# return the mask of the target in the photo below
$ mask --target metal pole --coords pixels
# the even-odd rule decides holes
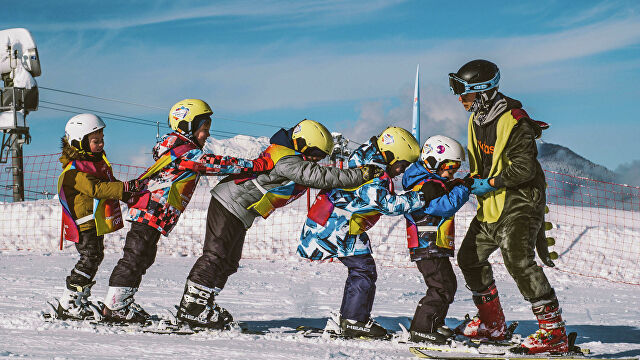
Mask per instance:
[[[11,135],[13,138],[11,144],[12,161],[13,183],[13,202],[19,202],[24,201],[24,182],[23,163],[22,142],[22,138],[21,134],[15,133]]]

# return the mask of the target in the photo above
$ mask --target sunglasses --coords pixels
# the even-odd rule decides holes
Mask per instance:
[[[466,81],[458,77],[456,74],[452,73],[449,74],[449,80],[450,90],[453,94],[458,95],[462,95],[470,93],[485,91],[494,88],[498,85],[500,77],[500,73],[499,70],[491,80],[483,82],[470,84]]]

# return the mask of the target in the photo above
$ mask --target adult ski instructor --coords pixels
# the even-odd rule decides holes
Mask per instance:
[[[478,212],[472,221],[458,253],[458,262],[478,310],[478,315],[464,327],[463,334],[470,337],[496,339],[503,339],[506,331],[505,317],[500,304],[491,266],[487,259],[495,250],[500,249],[506,268],[515,281],[523,297],[532,304],[532,309],[539,323],[539,330],[525,339],[518,351],[527,354],[550,352],[568,352],[568,341],[557,297],[542,269],[535,263],[535,245],[538,232],[544,226],[545,196],[546,183],[543,171],[537,159],[537,149],[535,139],[541,135],[542,129],[538,123],[530,119],[520,102],[504,95],[497,90],[501,72],[495,64],[486,60],[474,60],[460,67],[457,73],[449,74],[450,88],[467,111],[471,112],[468,125],[468,146],[470,174],[474,179],[472,191],[478,198]]]

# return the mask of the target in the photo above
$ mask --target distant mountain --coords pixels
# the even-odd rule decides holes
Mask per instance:
[[[254,137],[243,135],[238,135],[232,138],[218,140],[212,137],[209,137],[204,147],[206,151],[219,155],[225,155],[249,159],[255,159],[262,151],[268,147],[269,143],[269,138],[265,137]]]
[[[269,138],[265,137],[254,137],[243,135],[238,135],[232,138],[222,139],[219,140],[212,137],[209,137],[206,142],[204,148],[205,151],[218,155],[230,156],[247,159],[254,159],[258,157],[261,152],[269,146]],[[218,183],[221,177],[215,176],[202,177],[201,182],[211,187]]]
[[[568,175],[587,178],[600,181],[611,182],[616,182],[617,174],[603,166],[594,163],[570,150],[570,149],[560,145],[548,143],[542,143],[538,145],[538,158],[544,170],[552,171]]]
[[[594,163],[563,146],[549,143],[542,143],[538,145],[538,158],[542,167],[545,171],[548,185],[547,192],[547,203],[578,206],[587,206],[606,207],[623,210],[637,210],[637,203],[638,191],[634,188],[618,185],[625,182],[627,173],[618,173],[610,170],[603,166]]]

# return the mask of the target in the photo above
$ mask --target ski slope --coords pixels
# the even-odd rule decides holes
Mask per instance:
[[[312,263],[301,261],[243,260],[239,272],[231,277],[227,286],[218,298],[218,302],[252,330],[269,330],[268,335],[251,335],[227,332],[190,335],[163,335],[133,332],[121,327],[111,327],[74,322],[44,322],[39,315],[45,307],[45,300],[62,292],[65,277],[76,261],[76,255],[65,253],[2,251],[0,255],[0,357],[23,357],[33,359],[104,359],[129,358],[144,359],[177,358],[255,359],[411,359],[407,345],[381,341],[307,339],[295,334],[292,329],[299,325],[323,326],[330,311],[339,307],[346,270],[340,263]],[[548,275],[560,298],[569,331],[578,331],[578,344],[592,350],[593,354],[610,358],[640,356],[640,287],[578,277],[559,272],[547,271]],[[398,322],[406,325],[425,289],[419,272],[412,268],[379,267],[378,291],[373,314],[381,324],[395,331],[399,330]],[[147,273],[136,298],[149,312],[161,314],[179,301],[187,274],[195,261],[195,257],[176,257],[161,255]],[[501,265],[494,267],[507,320],[520,320],[519,334],[527,334],[537,329],[529,306],[521,297],[515,285]],[[451,326],[475,309],[470,295],[456,266],[459,289],[446,323]],[[108,253],[96,278],[92,299],[102,300],[106,292],[108,277],[119,256]]]

